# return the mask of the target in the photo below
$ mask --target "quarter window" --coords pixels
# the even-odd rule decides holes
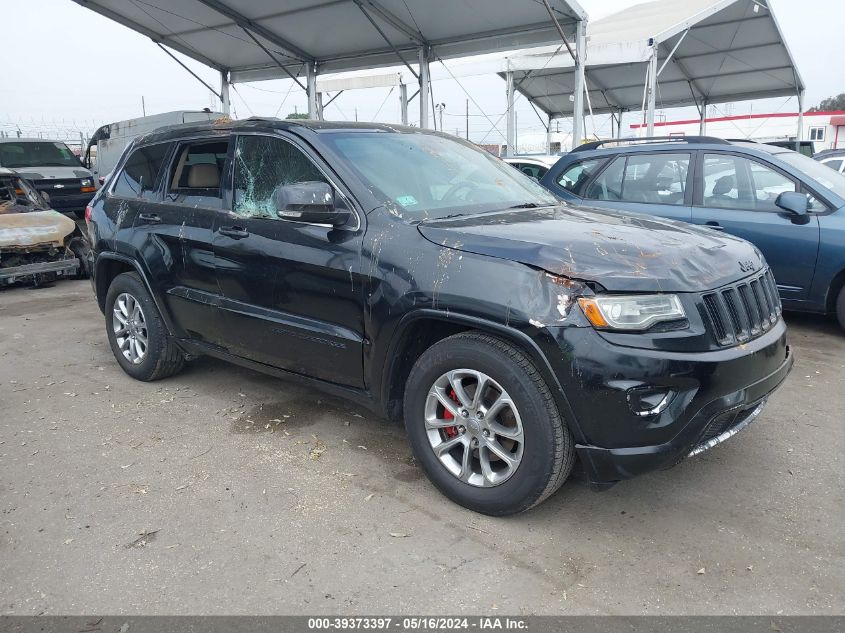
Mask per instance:
[[[703,206],[707,207],[776,212],[781,211],[774,203],[779,194],[788,191],[796,191],[796,186],[793,180],[781,173],[759,162],[741,156],[707,154],[704,158],[703,174],[704,178]]]
[[[167,199],[176,203],[215,208],[221,208],[222,204],[221,188],[222,176],[228,150],[228,140],[200,141],[180,146],[170,171],[168,182]]]
[[[165,143],[139,148],[133,151],[117,178],[111,194],[124,197],[151,199],[155,196],[157,178],[170,146]]]
[[[604,159],[592,159],[578,162],[566,168],[557,178],[557,184],[574,194],[583,197],[584,195],[583,191],[586,184],[604,161]]]
[[[233,210],[236,214],[249,217],[277,218],[274,200],[274,193],[279,187],[297,183],[318,181],[326,183],[326,179],[308,157],[290,142],[272,137],[255,135],[238,137],[234,160],[234,199]]]

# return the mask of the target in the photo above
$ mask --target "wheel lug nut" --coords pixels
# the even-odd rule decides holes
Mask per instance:
[[[487,436],[488,438],[490,434],[489,430],[485,429],[482,431],[482,435],[486,438]]]
[[[484,414],[482,411],[478,411],[476,414],[476,416],[479,420],[484,418]]]
[[[473,438],[472,441],[472,443],[473,447],[477,447],[479,443],[477,438]]]
[[[466,428],[463,426],[459,426],[458,429],[460,434],[464,434],[466,432]]]
[[[461,417],[466,418],[469,416],[469,412],[465,409],[461,409],[460,412]]]

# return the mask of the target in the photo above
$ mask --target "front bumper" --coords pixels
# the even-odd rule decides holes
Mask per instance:
[[[21,281],[24,281],[45,274],[54,274],[58,277],[68,277],[76,274],[80,265],[80,261],[75,257],[69,257],[52,261],[27,264],[11,267],[0,268],[0,285],[6,285]]]
[[[561,328],[555,335],[564,352],[558,359],[557,372],[572,412],[577,454],[591,483],[602,486],[675,464],[691,454],[697,454],[727,439],[750,423],[760,412],[767,398],[787,377],[794,360],[786,341],[786,329],[782,319],[768,333],[744,345],[705,353],[680,353],[630,348],[611,344],[590,328]],[[670,393],[668,405],[652,416],[632,411],[631,394],[642,390]]]
[[[60,211],[83,211],[93,198],[96,193],[83,193],[63,195],[58,195],[53,192],[49,191],[50,195],[50,206],[54,209]]]

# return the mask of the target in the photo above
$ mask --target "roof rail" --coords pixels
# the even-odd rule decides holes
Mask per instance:
[[[638,144],[643,144],[667,142],[691,143],[692,144],[702,143],[721,144],[730,144],[729,141],[721,138],[705,136],[656,136],[654,137],[636,137],[602,140],[585,143],[573,149],[573,152],[592,150],[608,144],[620,144],[625,143]]]

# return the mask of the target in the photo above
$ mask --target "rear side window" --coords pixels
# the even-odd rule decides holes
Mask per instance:
[[[133,151],[123,168],[115,180],[115,184],[112,190],[113,195],[132,198],[142,198],[149,199],[155,196],[157,178],[170,146],[165,143],[139,148]]]
[[[326,182],[326,178],[304,153],[291,143],[281,139],[267,136],[252,135],[238,137],[234,161],[234,195],[233,210],[236,214],[249,217],[258,217],[278,219],[274,201],[274,192],[281,186],[305,182]]]
[[[179,147],[168,175],[167,188],[167,199],[176,203],[215,208],[222,208],[221,184],[228,150],[229,140],[220,140],[210,141],[206,140],[183,144]]]
[[[604,161],[603,157],[602,159],[593,159],[581,161],[568,166],[557,178],[557,184],[568,191],[580,197],[584,197],[584,187]]]
[[[541,166],[529,163],[514,163],[513,165],[523,173],[531,177],[538,179],[542,178],[547,173],[548,169]]]

